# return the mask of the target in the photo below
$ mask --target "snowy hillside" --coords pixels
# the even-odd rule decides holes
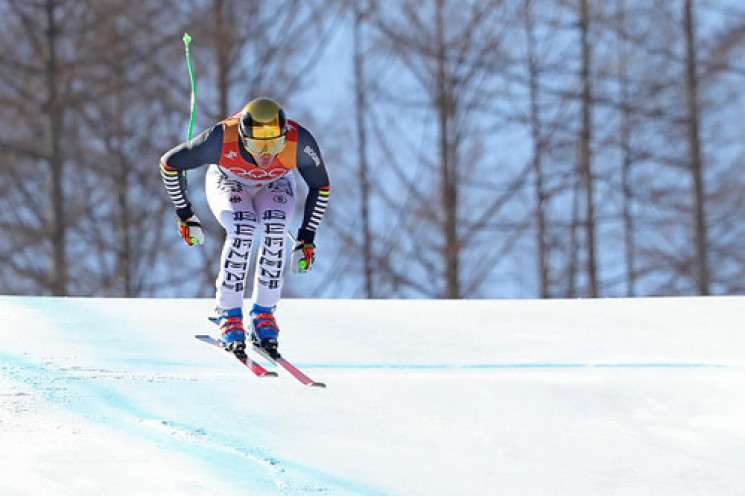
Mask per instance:
[[[257,378],[225,353],[195,340],[192,335],[216,331],[204,318],[214,307],[211,300],[124,300],[0,297],[0,495],[186,494],[213,495],[329,494],[461,495],[742,494],[745,488],[745,297],[574,301],[398,301],[286,300],[277,311],[282,351],[309,375],[328,384],[328,389],[305,388],[281,370],[278,378]]]

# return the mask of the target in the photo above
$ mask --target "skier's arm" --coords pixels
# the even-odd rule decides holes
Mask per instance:
[[[160,169],[163,182],[180,220],[185,221],[194,215],[188,196],[188,185],[186,179],[186,171],[219,161],[222,145],[223,132],[221,123],[201,133],[193,139],[185,142],[173,148],[164,154],[160,160]]]
[[[297,239],[298,243],[313,244],[315,237],[316,231],[322,220],[328,204],[330,188],[328,175],[317,143],[313,136],[300,125],[298,131],[297,164],[298,171],[308,186],[309,190],[306,198],[303,221],[298,231]]]

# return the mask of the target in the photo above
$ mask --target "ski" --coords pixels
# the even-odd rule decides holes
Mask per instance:
[[[275,377],[279,374],[273,371],[269,371],[253,360],[245,354],[240,355],[228,352],[233,356],[250,370],[258,377]],[[208,335],[195,335],[195,338],[203,342],[214,346],[221,349],[224,349],[220,342]]]
[[[304,385],[311,387],[326,388],[326,383],[315,381],[301,371],[277,352],[271,354],[263,348],[262,348],[252,341],[252,346],[255,351],[271,363],[280,366],[296,379]],[[209,321],[217,325],[218,321],[218,317],[208,317]],[[276,375],[276,372],[267,372],[267,373]],[[255,366],[260,366],[254,362]]]
[[[301,371],[277,352],[271,354],[265,349],[253,344],[253,350],[271,362],[280,366],[296,379],[304,385],[311,387],[326,388],[326,383],[315,381]]]

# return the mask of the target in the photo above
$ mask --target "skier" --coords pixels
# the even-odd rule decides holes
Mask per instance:
[[[285,245],[288,229],[295,209],[296,181],[291,171],[295,168],[308,186],[303,218],[291,256],[291,265],[294,273],[306,273],[312,268],[315,257],[315,234],[327,207],[329,196],[329,180],[318,145],[310,132],[296,122],[287,119],[284,111],[276,101],[268,98],[258,98],[249,102],[243,109],[211,127],[194,138],[175,147],[160,158],[161,175],[167,191],[176,209],[179,233],[189,246],[204,243],[202,226],[188,198],[186,175],[187,170],[209,165],[206,175],[206,197],[212,212],[226,233],[216,285],[217,321],[221,332],[220,341],[225,348],[237,354],[244,354],[246,337],[243,321],[243,301],[252,246],[257,239],[261,239],[257,260],[252,295],[254,303],[250,313],[251,340],[271,354],[277,354],[279,329],[273,314],[280,299],[286,262]]]

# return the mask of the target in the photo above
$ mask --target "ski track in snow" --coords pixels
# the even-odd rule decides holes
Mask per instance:
[[[161,419],[117,391],[117,381],[159,383],[194,380],[185,375],[141,373],[75,366],[65,367],[50,361],[36,363],[31,357],[21,357],[0,353],[0,374],[41,394],[45,400],[57,405],[63,405],[72,412],[90,421],[113,428],[127,435],[156,443],[168,449],[209,461],[216,473],[227,468],[243,467],[243,480],[233,480],[237,484],[259,491],[270,491],[274,489],[283,494],[342,494],[374,495],[383,494],[335,476],[272,455],[265,450],[249,444],[249,440],[244,437],[232,439],[211,429],[173,420]],[[20,397],[25,397],[28,393],[16,393]],[[263,480],[264,484],[256,483]]]
[[[346,494],[378,496],[382,492],[290,460],[281,458],[252,443],[251,433],[237,428],[232,436],[208,425],[194,425],[187,421],[160,417],[141,401],[133,400],[117,384],[127,385],[127,389],[138,382],[166,385],[175,381],[201,381],[203,377],[186,374],[139,372],[96,367],[64,365],[70,358],[49,358],[39,361],[25,352],[23,357],[0,352],[0,375],[22,384],[41,395],[49,403],[63,406],[76,415],[134,438],[138,438],[208,463],[212,473],[229,472],[237,494],[249,489],[254,494]],[[47,305],[53,311],[71,301],[93,322],[112,321],[110,314],[103,313],[94,300],[82,299],[12,298],[16,304],[26,307],[27,313],[36,313],[40,327],[61,327],[77,338],[91,357],[96,355],[97,338],[78,326],[45,320]],[[169,360],[148,355],[150,351],[134,357],[112,356],[112,364],[159,370],[177,369],[192,366],[189,362]],[[128,324],[113,322],[109,326],[115,335],[118,326],[126,329]],[[233,364],[226,355],[224,364],[227,369]],[[248,372],[241,371],[238,375],[243,381]],[[213,422],[224,421],[216,417]],[[189,412],[183,412],[187,420]]]

